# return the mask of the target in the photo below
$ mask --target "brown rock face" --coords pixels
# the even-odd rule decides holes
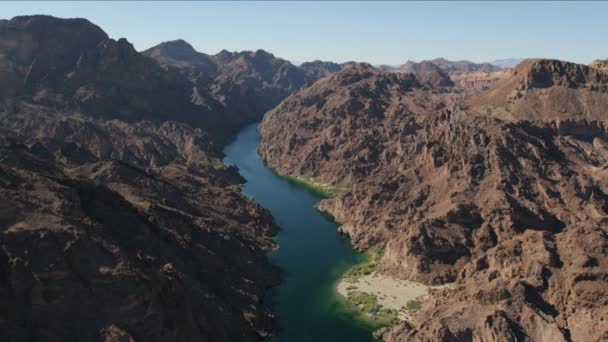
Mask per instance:
[[[218,171],[210,177],[208,170],[186,161],[191,157],[201,157],[201,134],[188,128],[167,124],[159,127],[149,124],[102,123],[66,118],[55,124],[45,123],[26,146],[5,140],[0,149],[0,191],[2,199],[0,243],[3,247],[0,258],[3,277],[0,281],[0,300],[6,309],[0,317],[1,340],[35,340],[91,340],[118,341],[125,339],[153,341],[197,340],[256,340],[270,328],[270,318],[260,302],[265,288],[276,281],[274,270],[266,263],[264,253],[274,245],[269,239],[275,228],[268,213],[226,187],[240,181],[234,170]],[[155,147],[179,151],[173,160],[155,161]],[[105,153],[112,155],[128,154],[134,160],[102,158]]]
[[[385,247],[381,272],[430,284],[455,283],[450,289],[435,291],[416,316],[416,326],[402,325],[378,332],[387,341],[561,341],[592,341],[608,339],[608,259],[606,251],[608,244],[608,189],[605,175],[608,122],[601,108],[608,108],[604,95],[607,75],[588,67],[557,61],[527,60],[518,66],[514,75],[482,93],[453,93],[423,86],[412,76],[384,73],[367,66],[346,69],[294,94],[266,114],[260,128],[262,138],[259,150],[268,163],[281,173],[311,176],[348,190],[337,196],[319,203],[319,208],[333,215],[358,248]],[[577,103],[555,115],[553,102],[566,95]],[[520,89],[522,96],[509,103],[499,96],[508,89]],[[585,107],[585,115],[567,111]]]
[[[316,60],[315,61],[302,63],[299,67],[303,70],[309,75],[309,77],[315,80],[326,77],[341,70],[343,67],[354,62],[349,62],[340,64],[331,62]]]
[[[489,72],[482,71],[461,73],[451,75],[451,79],[459,86],[466,89],[471,89],[488,90],[495,84],[503,79],[508,78],[513,74],[513,69],[501,69],[501,70]]]
[[[594,68],[596,68],[604,70],[608,70],[608,60],[594,60],[596,61],[592,62],[590,66]]]
[[[111,41],[102,30],[84,19],[66,20],[37,15],[0,22],[0,218],[0,341],[258,341],[271,334],[271,316],[261,301],[267,287],[277,283],[277,270],[269,265],[264,254],[274,247],[271,237],[277,229],[269,213],[235,191],[243,181],[236,169],[223,167],[218,142],[237,127],[219,121],[224,105],[194,103],[191,98],[195,84],[178,72],[161,68],[156,62],[138,54],[126,40]]]
[[[445,71],[439,66],[433,62],[425,61],[418,63],[409,62],[399,67],[399,72],[408,73],[412,73],[418,77],[423,83],[427,83],[435,87],[449,87],[454,85],[447,72]]]
[[[513,76],[498,82],[491,90],[472,100],[472,107],[477,111],[485,115],[490,115],[510,120],[574,120],[578,121],[587,120],[605,120],[606,103],[608,103],[608,74],[602,70],[583,65],[560,61],[550,60],[526,59],[516,67]]]
[[[225,127],[239,128],[249,123],[257,121],[262,117],[263,113],[277,105],[281,100],[294,91],[299,89],[304,85],[322,77],[321,73],[309,72],[271,54],[263,50],[238,52],[229,52],[224,50],[215,55],[208,55],[195,51],[189,44],[182,40],[177,40],[160,44],[141,53],[155,60],[165,68],[176,68],[183,75],[195,84],[192,94],[192,100],[199,105],[217,108],[223,112],[222,121]]]

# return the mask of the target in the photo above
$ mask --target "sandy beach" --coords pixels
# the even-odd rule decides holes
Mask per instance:
[[[377,296],[378,304],[385,308],[398,310],[405,306],[409,301],[418,299],[427,295],[431,287],[423,284],[411,281],[403,280],[396,278],[379,274],[375,272],[361,277],[354,281],[345,278],[340,281],[337,287],[337,291],[343,296],[347,298],[350,291],[358,291],[372,294]]]

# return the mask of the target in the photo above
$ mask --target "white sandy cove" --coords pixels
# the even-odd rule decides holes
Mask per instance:
[[[376,295],[379,303],[385,308],[398,310],[405,306],[410,300],[414,300],[420,297],[425,297],[428,293],[431,287],[423,284],[411,281],[398,279],[393,277],[378,274],[374,273],[360,277],[355,282],[350,282],[344,278],[340,281],[337,287],[337,292],[346,298],[350,291],[358,291]],[[434,286],[431,288],[437,288],[442,286]]]

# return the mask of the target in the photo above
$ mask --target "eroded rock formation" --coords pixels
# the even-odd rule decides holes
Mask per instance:
[[[329,69],[325,73],[311,65],[300,68],[263,50],[236,52],[222,51],[215,55],[209,55],[195,51],[191,45],[182,40],[162,43],[141,53],[155,60],[163,67],[170,70],[174,68],[194,83],[191,93],[193,102],[201,106],[221,111],[221,124],[228,129],[238,129],[247,124],[260,120],[264,112],[274,107],[288,95],[305,85],[325,76]],[[332,64],[323,66],[333,70]]]
[[[334,216],[356,247],[364,250],[373,246],[385,248],[381,272],[430,284],[454,283],[451,289],[436,291],[417,314],[415,327],[404,324],[378,332],[387,341],[517,341],[592,341],[608,339],[608,224],[608,185],[606,181],[608,125],[606,118],[608,74],[586,66],[550,60],[526,60],[517,67],[514,74],[485,92],[454,92],[441,88],[424,86],[413,74],[386,73],[366,65],[351,66],[294,94],[266,114],[260,128],[261,136],[260,153],[279,173],[310,176],[347,190],[334,198],[321,201],[318,208]]]
[[[234,168],[225,168],[221,162],[221,141],[239,127],[221,120],[231,108],[207,92],[199,92],[209,102],[192,100],[197,85],[177,70],[161,68],[158,63],[137,53],[125,39],[112,40],[98,27],[85,20],[34,16],[0,20],[0,250],[0,341],[257,341],[272,333],[271,316],[261,301],[267,287],[277,283],[277,270],[269,265],[264,254],[275,247],[271,237],[277,229],[269,213],[240,194],[238,188],[243,181]]]

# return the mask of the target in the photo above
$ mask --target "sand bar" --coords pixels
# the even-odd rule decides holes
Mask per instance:
[[[376,295],[379,304],[388,309],[394,309],[398,310],[405,306],[409,301],[426,296],[431,288],[440,288],[445,286],[429,286],[419,283],[379,274],[375,272],[361,277],[353,281],[345,278],[340,281],[336,289],[342,296],[347,297],[350,291],[358,291]]]

